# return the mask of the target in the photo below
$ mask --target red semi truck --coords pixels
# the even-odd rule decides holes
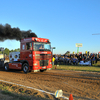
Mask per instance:
[[[20,45],[20,52],[19,57],[20,55],[19,59],[16,60],[18,61],[12,61],[5,63],[4,67],[7,72],[10,69],[14,69],[23,70],[25,74],[26,73],[29,72],[33,70],[35,72],[41,71],[42,72],[46,70],[50,70],[52,67],[52,55],[51,48],[51,44],[49,40],[50,39],[40,38],[35,37],[31,37],[29,38],[25,38],[21,40]],[[10,56],[11,58],[11,55]],[[17,55],[16,56],[17,58]]]

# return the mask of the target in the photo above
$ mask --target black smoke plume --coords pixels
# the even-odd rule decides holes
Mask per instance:
[[[16,28],[10,28],[12,27],[8,24],[5,24],[5,25],[0,24],[0,41],[3,41],[7,39],[12,39],[19,40],[19,41],[23,38],[33,37],[37,37],[37,35],[30,30],[26,31],[21,31],[18,27]]]

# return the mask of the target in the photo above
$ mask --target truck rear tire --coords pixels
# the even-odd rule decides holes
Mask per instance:
[[[9,66],[7,62],[4,66],[5,71],[8,71],[9,70]]]
[[[23,65],[23,69],[24,73],[28,73],[29,71],[29,67],[28,63],[24,63]]]

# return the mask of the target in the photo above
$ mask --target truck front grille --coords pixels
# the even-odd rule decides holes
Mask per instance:
[[[51,59],[51,54],[36,54],[35,59],[37,60],[41,60],[39,59],[43,60],[47,60]]]
[[[48,60],[40,60],[40,66],[48,66]]]

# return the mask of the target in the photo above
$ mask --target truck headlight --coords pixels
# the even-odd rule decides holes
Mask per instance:
[[[35,66],[39,64],[35,63],[32,65],[36,65]]]

